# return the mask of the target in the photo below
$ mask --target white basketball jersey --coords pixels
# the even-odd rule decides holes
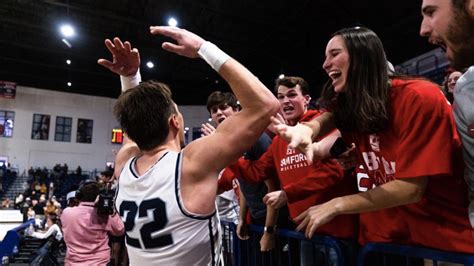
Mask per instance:
[[[197,215],[186,211],[180,195],[181,159],[182,153],[168,151],[157,163],[140,177],[134,167],[137,157],[130,159],[125,165],[120,176],[116,202],[116,208],[125,224],[126,236],[126,242],[130,261],[130,265],[218,265],[221,248],[221,236],[219,219],[216,212],[208,216]]]

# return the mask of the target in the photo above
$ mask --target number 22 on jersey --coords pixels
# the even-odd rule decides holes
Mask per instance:
[[[119,211],[120,216],[126,219],[124,223],[126,232],[127,232],[126,237],[127,244],[137,248],[141,248],[145,249],[162,247],[173,244],[173,239],[171,234],[164,235],[157,237],[152,237],[153,233],[163,229],[168,222],[165,202],[158,198],[142,201],[138,207],[135,201],[123,201],[120,206]],[[136,219],[141,218],[148,217],[148,211],[153,209],[152,216],[152,221],[143,224],[139,230],[141,239],[143,244],[143,248],[138,239],[130,237],[128,232],[133,231],[136,225]]]

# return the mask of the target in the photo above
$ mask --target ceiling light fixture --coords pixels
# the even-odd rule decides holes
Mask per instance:
[[[60,31],[65,38],[67,38],[75,36],[75,31],[73,27],[69,24],[65,24],[60,26]]]
[[[169,26],[176,27],[178,25],[178,21],[173,17],[171,17],[170,19],[169,17],[168,24]]]

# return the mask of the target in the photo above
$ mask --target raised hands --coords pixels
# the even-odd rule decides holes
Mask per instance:
[[[208,136],[214,133],[215,129],[216,130],[214,126],[213,127],[210,123],[206,123],[201,125],[201,137]]]
[[[205,41],[205,40],[195,34],[184,29],[168,26],[151,26],[150,29],[151,34],[158,35],[163,35],[171,38],[175,40],[178,44],[174,44],[169,42],[164,42],[161,47],[166,50],[177,54],[183,56],[191,58],[198,58],[198,51],[201,46]]]
[[[123,43],[119,38],[115,37],[112,41],[108,39],[105,40],[105,44],[107,48],[110,52],[112,56],[112,61],[100,58],[97,63],[107,68],[111,71],[119,75],[124,76],[128,76],[133,75],[137,73],[140,65],[140,57],[138,49],[134,48],[132,50],[131,44],[127,41]]]

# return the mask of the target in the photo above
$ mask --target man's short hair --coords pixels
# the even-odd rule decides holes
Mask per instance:
[[[162,144],[168,136],[169,130],[169,119],[172,114],[176,114],[177,110],[171,96],[171,92],[167,85],[154,81],[147,81],[140,84],[134,88],[128,90],[121,94],[114,107],[114,113],[123,129],[129,138],[136,143],[141,150],[145,151],[150,150]]]
[[[100,174],[108,178],[112,177],[113,175],[113,171],[109,170],[106,170],[100,173]]]
[[[229,92],[214,91],[214,92],[209,95],[207,101],[207,110],[211,113],[212,108],[217,107],[225,106],[226,105],[231,107],[235,110],[239,110],[241,108],[240,107],[236,98],[234,94]]]
[[[99,194],[101,189],[99,184],[95,181],[91,180],[88,180],[81,184],[75,195],[77,200],[81,202],[94,202]]]
[[[275,82],[274,92],[277,94],[278,92],[278,87],[280,86],[284,86],[288,88],[293,88],[297,85],[299,85],[301,89],[302,95],[309,95],[310,93],[308,84],[303,78],[295,76],[284,76],[286,77],[276,79]]]

